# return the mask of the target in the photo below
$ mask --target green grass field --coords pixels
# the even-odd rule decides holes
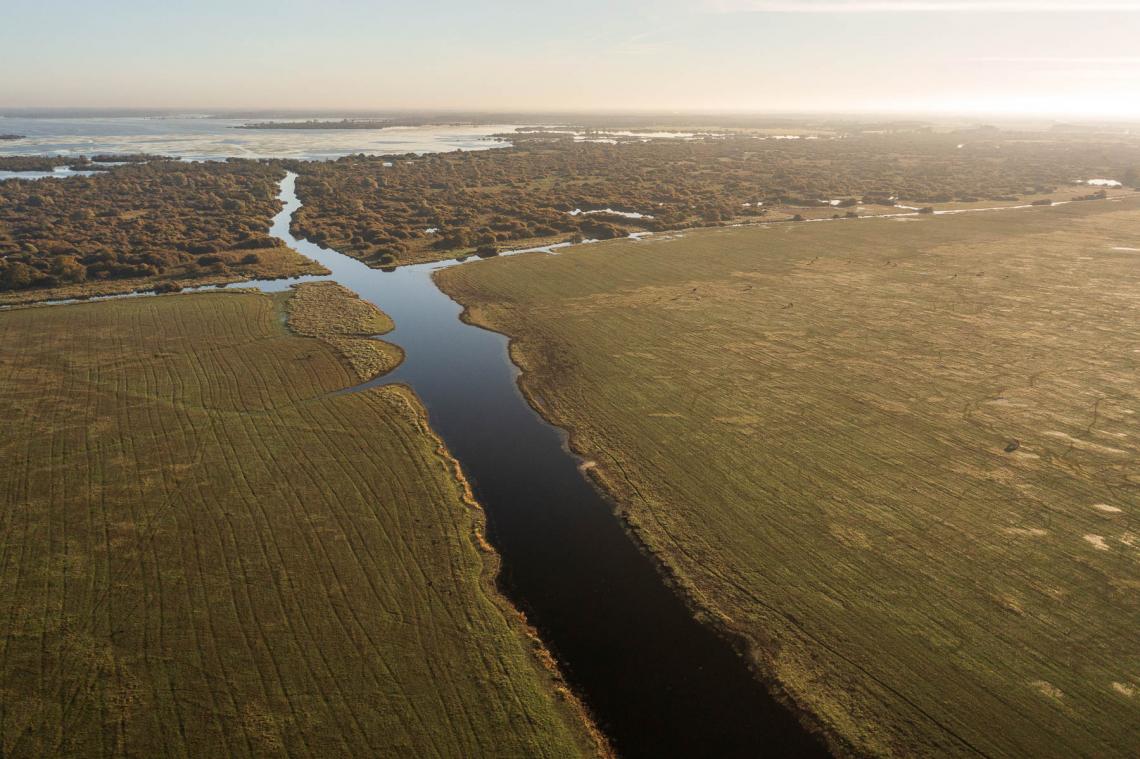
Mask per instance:
[[[573,446],[595,462],[598,479],[615,495],[629,523],[709,616],[748,639],[759,671],[778,679],[799,703],[821,717],[848,750],[880,756],[1134,757],[1140,738],[1140,376],[1140,202],[1129,200],[969,215],[708,230],[583,246],[554,257],[535,255],[481,262],[440,272],[440,284],[468,307],[471,320],[511,335],[525,390],[547,416],[573,430]]]
[[[346,294],[324,284],[306,292],[301,313],[281,296],[219,292],[0,312],[0,619],[0,757],[432,756],[573,756],[596,751],[576,709],[516,615],[493,591],[494,556],[481,547],[482,514],[472,506],[414,396],[395,388],[331,397],[366,373],[319,334],[322,312],[348,316],[325,330],[344,343],[354,332],[383,330],[386,316],[360,314],[360,303],[327,303]],[[288,314],[313,338],[291,334],[284,324]]]

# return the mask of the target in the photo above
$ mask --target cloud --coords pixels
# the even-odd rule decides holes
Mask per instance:
[[[920,12],[942,13],[951,12],[975,12],[1030,13],[1103,11],[1140,12],[1140,0],[706,0],[707,7],[715,12],[727,13],[746,12],[791,13],[887,13]]]

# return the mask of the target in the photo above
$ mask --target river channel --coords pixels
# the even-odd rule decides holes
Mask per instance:
[[[300,204],[294,192],[295,174],[282,181],[283,210],[274,220],[271,233],[332,271],[331,277],[386,312],[397,326],[382,338],[403,348],[406,359],[395,371],[353,390],[397,382],[409,386],[428,408],[431,425],[457,459],[487,515],[488,537],[502,558],[501,589],[539,631],[569,680],[620,754],[626,757],[826,756],[826,750],[760,682],[730,644],[696,619],[621,525],[613,507],[582,473],[581,460],[567,449],[565,432],[547,423],[528,403],[517,386],[518,370],[509,358],[507,337],[460,321],[462,307],[436,287],[431,274],[458,261],[406,266],[385,273],[355,259],[291,236],[288,222]],[[294,281],[251,283],[278,290]]]

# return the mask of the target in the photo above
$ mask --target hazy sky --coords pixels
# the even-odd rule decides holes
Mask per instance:
[[[423,108],[559,110],[618,109],[786,111],[953,111],[1140,116],[1140,0],[536,0],[417,0],[406,2],[366,0],[3,0],[0,12],[0,106]]]

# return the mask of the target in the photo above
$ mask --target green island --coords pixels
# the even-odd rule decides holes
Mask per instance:
[[[1140,675],[1139,627],[1140,495],[1136,334],[1140,201],[1133,199],[984,213],[697,230],[579,246],[552,256],[532,255],[481,261],[435,274],[443,290],[467,307],[465,319],[509,335],[523,390],[543,415],[571,431],[571,441],[630,527],[705,620],[745,642],[753,665],[828,726],[841,754],[881,756],[1129,757],[1134,750]]]
[[[86,168],[89,161],[85,156],[36,156],[6,155],[0,157],[0,171],[52,171],[55,167],[66,166],[73,166],[79,168]]]
[[[395,386],[346,395],[336,393],[399,361],[392,348],[366,337],[391,328],[391,320],[336,284],[315,282],[280,295],[235,292],[173,295],[0,312],[0,457],[0,575],[0,756],[459,756],[595,756],[601,749],[577,703],[557,678],[547,655],[492,585],[498,562],[483,540],[483,518],[413,394]]]
[[[400,126],[421,126],[439,123],[416,118],[398,118],[394,117],[379,119],[356,119],[326,120],[314,119],[299,121],[273,121],[255,122],[241,125],[234,128],[256,130],[360,130],[385,129]]]

